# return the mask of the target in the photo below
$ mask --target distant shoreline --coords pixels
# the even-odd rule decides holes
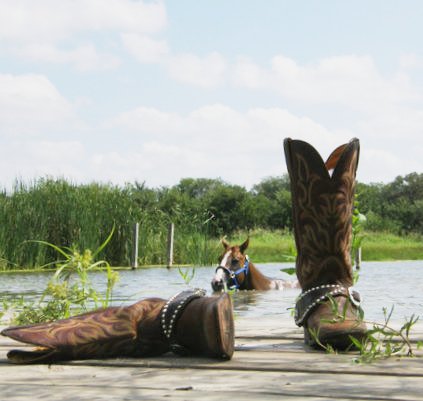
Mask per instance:
[[[364,239],[362,245],[362,261],[393,261],[416,260],[423,260],[423,241],[421,237],[416,235],[399,236],[390,233],[376,232],[364,232]],[[277,230],[273,231],[267,230],[257,230],[249,232],[239,232],[233,235],[228,241],[233,244],[237,244],[245,240],[248,235],[250,236],[250,246],[246,252],[255,263],[273,263],[294,262],[296,253],[294,239],[292,233],[284,232]],[[40,268],[11,268],[0,270],[0,273],[17,272],[38,272],[51,271],[54,269]],[[216,261],[221,249],[219,246],[219,238],[209,239],[216,251]],[[165,264],[140,264],[138,269],[160,267],[165,267]],[[175,266],[198,266],[198,264],[188,264],[175,263]],[[112,269],[130,269],[130,267],[116,266]]]

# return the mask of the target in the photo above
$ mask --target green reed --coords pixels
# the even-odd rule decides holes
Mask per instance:
[[[12,195],[0,199],[0,239],[1,257],[19,266],[31,267],[43,265],[58,257],[53,250],[27,240],[40,240],[62,246],[95,249],[116,222],[116,233],[105,253],[105,257],[113,263],[121,258],[122,250],[125,246],[120,239],[125,235],[126,226],[128,219],[124,211],[127,203],[124,194],[115,187],[92,184],[84,186],[76,186],[63,180],[47,180],[43,179],[28,185],[20,183],[16,185]]]
[[[362,339],[358,339],[350,335],[351,346],[347,351],[354,350],[358,351],[358,355],[354,356],[353,362],[358,363],[370,363],[381,359],[385,359],[391,357],[413,357],[418,349],[423,347],[423,341],[413,341],[410,337],[411,331],[418,321],[420,317],[413,314],[409,318],[405,318],[405,322],[398,328],[391,324],[391,320],[394,309],[393,305],[389,311],[386,307],[382,308],[384,317],[383,322],[370,321],[365,319],[363,310],[358,308],[355,319],[352,321],[358,326],[363,322],[368,329]],[[321,322],[336,325],[352,319],[345,316],[350,302],[346,301],[342,310],[335,298],[329,297],[332,314],[332,319],[321,318]],[[329,353],[338,353],[330,344],[323,344],[319,339],[319,330],[309,328],[308,330],[311,336],[319,347]]]
[[[49,281],[40,298],[35,301],[26,301],[23,297],[10,301],[3,301],[3,309],[7,312],[11,312],[11,318],[15,324],[30,324],[69,318],[73,314],[84,313],[97,308],[106,308],[111,305],[113,287],[119,278],[119,274],[112,270],[108,262],[104,260],[96,260],[97,257],[110,241],[114,232],[114,227],[106,240],[94,252],[89,249],[81,251],[75,248],[61,247],[42,241],[35,241],[41,245],[57,253],[59,260],[54,263],[56,266],[55,273]],[[91,283],[90,272],[100,268],[105,271],[106,279],[106,289],[104,294],[96,290]]]
[[[109,243],[100,256],[108,261],[113,266],[129,266],[132,246],[133,227],[135,223],[139,222],[139,264],[144,265],[166,264],[167,228],[170,222],[175,222],[175,263],[186,264],[209,264],[214,250],[208,238],[207,216],[195,212],[188,214],[181,211],[176,204],[160,209],[160,191],[147,189],[139,185],[120,187],[107,184],[98,184],[76,185],[65,180],[41,179],[27,184],[17,182],[12,193],[8,194],[4,192],[0,194],[0,269],[32,268],[42,266],[55,261],[58,257],[53,249],[41,245],[35,241],[44,241],[62,247],[74,247],[80,249],[96,249],[114,225],[115,231]]]
[[[195,198],[164,188],[150,189],[139,183],[122,187],[106,184],[93,183],[78,185],[63,179],[52,179],[44,178],[29,183],[17,182],[12,192],[0,191],[0,270],[31,269],[56,261],[57,255],[53,250],[31,240],[44,241],[63,247],[74,247],[80,249],[96,249],[114,225],[116,231],[107,248],[102,251],[101,258],[108,260],[112,266],[130,266],[134,223],[139,223],[139,265],[165,265],[167,261],[166,251],[168,226],[172,221],[175,226],[174,262],[178,264],[213,265],[221,251],[218,235],[229,234],[218,230],[217,218]],[[252,247],[247,251],[252,259],[257,263],[291,261],[296,251],[292,233],[287,230],[250,229],[240,232],[229,232],[231,243],[240,243],[250,234]],[[363,260],[404,259],[423,259],[422,237],[399,237],[392,234],[361,232],[356,238],[366,237],[362,247]],[[225,221],[226,226],[232,222]]]

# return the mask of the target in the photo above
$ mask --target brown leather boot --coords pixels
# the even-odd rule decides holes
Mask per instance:
[[[127,307],[113,307],[49,323],[6,328],[1,334],[22,342],[38,346],[38,348],[30,351],[12,350],[7,355],[12,363],[50,363],[64,360],[154,356],[172,351],[178,354],[206,356],[223,359],[231,359],[234,349],[234,328],[231,299],[228,294],[223,294],[218,297],[205,297],[205,291],[196,289],[180,292],[167,301],[159,298],[149,298]]]
[[[352,345],[350,335],[361,340],[367,329],[361,318],[360,299],[358,292],[353,289],[353,279],[350,253],[351,247],[352,216],[354,195],[355,178],[359,155],[359,140],[355,139],[337,148],[329,157],[325,164],[315,149],[305,142],[288,138],[283,142],[291,187],[295,241],[297,249],[296,272],[302,291],[297,301],[295,319],[297,326],[304,326],[305,343],[317,347],[329,345],[337,349],[346,349]]]

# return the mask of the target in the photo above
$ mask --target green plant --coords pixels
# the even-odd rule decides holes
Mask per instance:
[[[184,280],[185,284],[189,286],[191,282],[195,275],[195,267],[192,268],[182,269],[178,266],[178,271],[183,280]]]
[[[254,238],[254,247],[250,256],[258,263],[292,261],[289,248],[293,245],[290,191],[288,176],[267,178],[248,191],[241,187],[228,184],[219,179],[183,179],[173,187],[148,188],[144,183],[127,184],[123,187],[110,184],[93,183],[78,185],[65,179],[40,178],[30,182],[17,181],[11,191],[0,190],[0,272],[11,270],[37,268],[55,260],[57,255],[55,249],[26,242],[30,238],[38,238],[50,243],[82,249],[94,249],[108,233],[111,221],[115,222],[115,235],[102,256],[113,266],[129,266],[132,243],[132,227],[135,222],[140,223],[139,244],[141,265],[166,264],[166,235],[169,222],[174,222],[177,233],[175,240],[175,263],[185,264],[208,265],[214,260],[214,243],[224,234],[233,236],[233,243],[244,239],[248,231]],[[396,260],[423,259],[423,250],[421,236],[423,232],[423,174],[414,173],[403,177],[399,177],[391,184],[356,184],[360,202],[360,213],[366,215],[366,239],[362,247],[366,260]],[[354,249],[358,247],[364,236],[364,230],[354,231]],[[356,207],[354,214],[354,226],[363,220]],[[391,240],[394,235],[395,245]]]
[[[354,201],[354,207],[352,217],[352,236],[351,251],[351,255],[352,261],[357,263],[356,258],[358,251],[361,247],[363,241],[365,237],[363,233],[364,228],[366,221],[366,216],[360,212],[359,207],[358,195],[356,193]]]
[[[286,260],[295,261],[297,257],[297,251],[295,247],[293,246],[289,248],[289,254],[287,254],[283,255]],[[279,270],[291,276],[292,276],[296,274],[296,267],[290,267],[288,268],[283,268]]]
[[[389,323],[394,309],[393,305],[388,313],[387,308],[383,308],[384,319],[383,323],[365,320],[363,312],[360,308],[357,314],[357,324],[364,323],[371,328],[361,340],[350,336],[351,344],[351,348],[355,347],[360,354],[352,359],[356,363],[368,363],[393,356],[414,356],[415,348],[419,348],[423,345],[421,341],[414,345],[410,339],[410,332],[412,328],[417,322],[419,318],[413,314],[410,318],[406,319],[404,324],[398,330]],[[349,303],[345,302],[344,307],[339,311],[338,303],[333,297],[329,297],[333,318],[331,319],[322,319],[322,322],[329,323],[339,323],[346,320],[346,313]],[[329,353],[337,353],[331,345],[323,344],[319,341],[319,335],[318,330],[309,330],[310,335],[318,345]]]
[[[404,323],[398,330],[389,324],[394,309],[393,305],[388,313],[387,308],[383,308],[384,318],[384,323],[366,322],[366,324],[371,325],[372,329],[368,330],[365,337],[360,341],[351,336],[351,340],[359,351],[360,355],[354,358],[354,362],[361,363],[366,363],[371,362],[377,359],[382,359],[397,355],[405,355],[410,357],[414,356],[415,347],[420,348],[423,344],[419,342],[414,346],[410,338],[410,331],[420,318],[413,314],[410,318],[406,318]]]
[[[110,240],[114,232],[114,227],[108,237],[95,252],[88,250],[81,252],[75,248],[61,247],[42,241],[32,241],[53,248],[63,258],[55,263],[57,267],[53,276],[48,283],[39,300],[31,303],[22,301],[12,304],[15,309],[21,309],[14,319],[15,324],[27,324],[67,318],[72,314],[79,314],[96,308],[109,306],[112,300],[112,290],[118,279],[118,273],[112,270],[108,262],[103,260],[95,261],[95,257],[103,250]],[[100,293],[93,287],[88,273],[98,268],[105,269],[107,281],[105,295]]]
[[[236,288],[228,288],[226,281],[224,281],[223,284],[224,287],[223,292],[226,292],[227,293],[232,297],[234,293],[238,291]]]
[[[290,267],[288,268],[284,268],[279,270],[287,274],[292,275],[296,274],[296,268],[294,267]]]

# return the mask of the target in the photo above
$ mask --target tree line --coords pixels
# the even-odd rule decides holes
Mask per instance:
[[[216,257],[208,249],[208,239],[231,234],[237,231],[259,229],[292,231],[291,200],[289,176],[285,176],[268,177],[248,190],[242,186],[230,184],[219,179],[197,178],[184,178],[176,185],[169,187],[150,188],[143,183],[137,182],[123,186],[96,183],[76,184],[64,179],[41,178],[31,183],[17,182],[12,191],[3,190],[0,194],[0,268],[40,266],[58,259],[57,251],[33,240],[40,240],[59,246],[65,246],[80,249],[96,249],[114,228],[113,238],[101,255],[113,265],[128,265],[131,251],[132,228],[135,222],[140,222],[139,246],[142,251],[140,264],[164,263],[168,223],[173,222],[176,228],[175,257],[178,263],[200,263]],[[386,184],[378,183],[370,184],[358,183],[356,191],[358,198],[357,204],[361,213],[367,217],[366,229],[401,234],[415,233],[423,234],[423,174],[411,173]]]

